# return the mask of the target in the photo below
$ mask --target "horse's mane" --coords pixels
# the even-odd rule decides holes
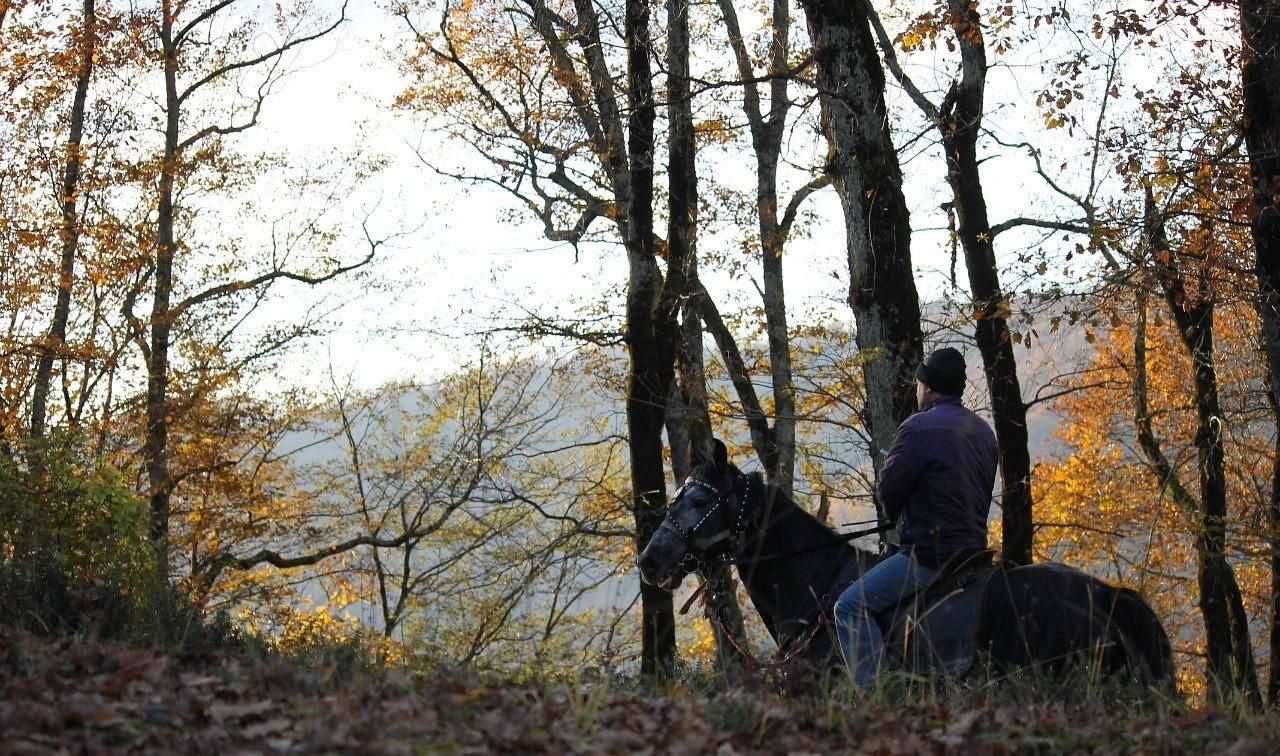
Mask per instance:
[[[753,489],[764,491],[764,500],[770,503],[770,517],[774,524],[788,518],[794,520],[786,530],[790,546],[797,548],[828,540],[839,538],[840,534],[834,527],[820,520],[795,501],[776,484],[769,483],[762,472],[756,471],[746,474]],[[874,557],[873,553],[849,543],[850,548],[869,557]]]
[[[875,559],[875,555],[855,547],[758,472],[747,475],[748,494],[759,508],[756,523],[747,530],[747,537],[738,562],[738,573],[771,635],[780,646],[811,632],[813,618],[820,613],[827,613],[839,589],[858,576]],[[831,658],[831,638],[820,633],[814,644],[806,644],[804,654],[819,659]]]
[[[747,474],[750,489],[763,492],[761,501],[756,505],[765,508],[761,515],[769,521],[756,523],[762,538],[768,538],[772,552],[783,552],[803,549],[840,540],[840,534],[831,526],[823,522],[800,505],[778,486],[768,482],[763,473],[757,471]],[[856,546],[848,541],[828,548],[801,554],[797,558],[805,561],[820,560],[828,565],[832,559],[859,559],[864,567],[877,557],[874,553]],[[778,526],[785,522],[785,527]]]
[[[1158,616],[1137,592],[1113,586],[1063,564],[1043,563],[995,571],[991,591],[983,584],[975,634],[978,646],[990,655],[997,668],[1059,662],[1089,655],[1097,646],[1099,626],[1106,630],[1109,647],[1116,650],[1101,660],[1109,671],[1124,671],[1175,691],[1175,678],[1170,643]],[[829,623],[831,606],[839,592],[877,559],[874,553],[854,546],[758,472],[747,473],[742,503],[751,502],[756,507],[753,525],[748,525],[736,565],[743,584],[775,642],[785,651],[796,641],[802,658],[816,665],[819,671],[840,661],[831,633],[821,632],[824,623],[813,624],[815,616],[825,615]]]

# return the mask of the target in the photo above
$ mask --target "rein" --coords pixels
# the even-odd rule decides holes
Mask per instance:
[[[698,522],[686,530],[678,525],[668,516],[661,525],[681,536],[687,545],[701,549],[727,539],[734,542],[736,552],[744,545],[737,541],[744,536],[748,523],[746,514],[753,485],[748,477],[736,514],[736,523],[713,536],[697,539],[695,534],[717,509],[726,505],[732,508],[733,490],[722,492],[701,481],[695,480],[686,481],[685,487],[694,486],[711,492],[715,497],[715,503]],[[762,663],[742,647],[732,631],[717,618],[711,618],[746,668],[753,670],[785,668],[804,652],[831,621],[821,607],[806,630],[785,640],[778,649],[777,658],[767,663]],[[837,535],[825,542],[785,551],[760,555],[731,557],[728,552],[718,558],[704,561],[687,552],[684,567],[687,572],[702,571],[707,567],[735,565],[739,567],[779,560],[844,544],[864,536],[887,532],[897,527],[892,523],[883,523],[875,526]],[[680,608],[680,615],[686,615],[694,603],[706,590],[708,582],[705,578]],[[752,509],[759,513],[761,507],[760,502],[750,502]],[[830,603],[833,597],[823,596],[823,603]]]
[[[883,524],[875,527],[838,535],[834,538],[826,542],[784,552],[746,558],[728,558],[715,561],[717,565],[745,565],[777,560],[800,554],[819,550],[848,542],[867,535],[877,534],[887,532],[895,528],[895,524]]]
[[[715,503],[692,528],[681,528],[668,514],[659,526],[678,534],[688,547],[694,547],[686,553],[685,566],[686,572],[694,572],[702,566],[702,560],[692,556],[693,550],[704,551],[709,547],[726,540],[736,541],[743,536],[749,523],[747,514],[746,499],[751,495],[752,481],[750,477],[738,474],[746,481],[734,521],[729,527],[711,536],[698,538],[694,535],[716,510],[725,505],[732,507],[733,489],[723,492],[703,481],[690,478],[675,495],[677,500],[686,488],[695,487],[708,491],[715,497]],[[714,560],[712,566],[729,565],[746,565],[772,561],[827,548],[848,542],[864,536],[888,532],[897,526],[892,523],[882,523],[874,527],[837,535],[830,541],[784,552],[748,557],[730,557],[726,554]],[[741,544],[734,544],[736,551]],[[759,510],[758,504],[753,509]]]
[[[742,647],[732,630],[718,617],[709,617],[709,621],[713,622],[736,653],[745,668],[752,671],[784,669],[806,650],[824,628],[833,625],[833,621],[827,617],[827,612],[820,608],[814,620],[810,623],[811,629],[786,639],[779,647],[774,660],[769,662],[762,662]],[[693,602],[704,590],[708,583],[703,581],[680,610],[681,615],[686,614]],[[828,597],[824,596],[824,604]]]
[[[885,524],[874,527],[840,535],[830,541],[784,552],[755,556],[747,558],[733,558],[727,557],[715,560],[710,566],[738,566],[755,564],[778,560],[797,555],[827,548],[854,540],[863,536],[882,533],[892,530],[895,526],[891,524]],[[701,594],[705,587],[705,581],[696,589],[683,606],[679,613],[685,615],[693,603]],[[695,564],[693,572],[700,568]]]
[[[825,542],[783,552],[747,557],[731,557],[726,554],[707,563],[693,556],[692,550],[686,553],[683,566],[687,573],[700,571],[707,566],[742,566],[774,561],[843,544],[864,536],[888,532],[897,526],[892,523],[883,523],[876,526],[838,535]],[[712,492],[716,497],[716,503],[694,526],[686,530],[681,528],[668,515],[659,526],[668,529],[682,537],[686,544],[694,546],[700,550],[727,539],[738,539],[745,531],[745,506],[739,506],[736,525],[710,537],[698,539],[692,536],[716,509],[729,502],[733,495],[733,490],[722,493],[703,481],[690,478],[680,490],[692,486]],[[690,596],[680,610],[679,615],[686,615],[694,602],[702,594],[707,584],[705,579]],[[750,494],[751,486],[749,477],[743,493],[744,498]]]

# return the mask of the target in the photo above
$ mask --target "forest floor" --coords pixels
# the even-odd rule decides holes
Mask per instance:
[[[1245,755],[1280,753],[1280,717],[1259,715],[1243,719],[1230,717],[1213,708],[1108,706],[1095,701],[1022,703],[999,702],[1000,696],[970,698],[965,704],[855,702],[846,694],[831,698],[783,697],[748,687],[710,693],[678,685],[659,692],[616,684],[584,685],[484,682],[457,677],[441,679],[364,668],[352,672],[330,662],[307,665],[225,652],[186,654],[73,638],[50,640],[0,628],[0,753],[291,753],[639,753],[786,754],[857,752],[873,754],[1102,753],[1197,753]]]

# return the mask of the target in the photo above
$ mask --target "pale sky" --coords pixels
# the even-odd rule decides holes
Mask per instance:
[[[332,360],[337,372],[367,386],[408,374],[434,373],[466,358],[469,340],[461,336],[488,323],[515,317],[522,307],[558,307],[565,313],[605,288],[626,281],[625,259],[619,248],[583,244],[577,255],[569,245],[546,242],[537,223],[512,224],[499,216],[513,200],[491,189],[466,189],[431,172],[414,157],[413,146],[420,144],[442,159],[457,158],[471,148],[440,142],[419,118],[393,113],[388,105],[402,85],[393,51],[409,44],[399,22],[365,1],[349,8],[350,22],[335,37],[307,50],[296,71],[269,100],[262,127],[253,138],[307,156],[340,155],[354,143],[388,156],[389,168],[348,200],[347,210],[358,233],[358,219],[375,207],[369,222],[375,234],[401,235],[387,244],[380,270],[390,283],[387,292],[362,298],[342,311],[343,325],[327,340],[325,361]],[[792,241],[786,259],[788,299],[793,322],[820,316],[849,324],[844,236],[837,198],[830,188],[808,200],[820,216],[810,238]],[[951,198],[936,151],[919,152],[934,139],[929,135],[903,152],[915,156],[905,167],[913,228],[912,250],[922,299],[942,298],[950,263],[939,205]],[[1062,133],[1045,132],[1033,102],[1041,71],[1019,65],[992,68],[987,126],[1010,142],[1031,139],[1051,149],[1069,144]],[[1024,156],[1007,150],[983,166],[992,223],[1013,215],[1050,214],[1048,206],[1035,203],[1047,194]],[[903,145],[920,119],[905,95],[895,89],[890,95],[891,107],[908,120],[894,131],[895,142]],[[997,254],[1008,259],[1040,235],[1015,231],[997,239]],[[712,292],[733,290],[740,303],[755,296],[750,281],[710,277]],[[912,58],[911,72],[926,75],[928,56]],[[961,289],[968,289],[962,259],[956,268]],[[699,241],[704,249],[727,241],[704,237]],[[731,167],[701,166],[723,176]],[[391,334],[370,326],[394,324]],[[824,148],[813,133],[813,152]],[[363,249],[363,240],[353,239],[355,249]],[[309,355],[311,372],[320,364]]]

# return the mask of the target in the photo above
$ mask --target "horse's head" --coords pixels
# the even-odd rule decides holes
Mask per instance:
[[[670,590],[678,586],[685,575],[705,564],[729,556],[739,538],[754,517],[748,494],[753,481],[728,462],[726,446],[717,439],[710,459],[699,455],[691,474],[674,496],[660,528],[653,535],[638,559],[641,577],[646,583]]]

